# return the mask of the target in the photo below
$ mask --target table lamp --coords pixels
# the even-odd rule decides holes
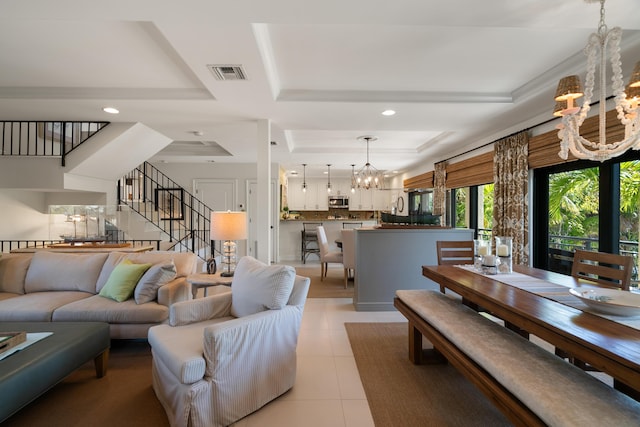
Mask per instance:
[[[216,211],[211,213],[211,231],[210,236],[211,240],[223,240],[222,267],[221,277],[232,277],[234,273],[236,265],[236,245],[235,240],[242,240],[247,239],[247,223],[246,212]]]

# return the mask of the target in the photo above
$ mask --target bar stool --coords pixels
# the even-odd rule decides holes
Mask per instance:
[[[311,254],[315,254],[319,256],[320,251],[318,242],[317,229],[318,226],[322,226],[323,222],[303,222],[303,229],[301,232],[301,259],[304,265],[306,262],[307,255]]]

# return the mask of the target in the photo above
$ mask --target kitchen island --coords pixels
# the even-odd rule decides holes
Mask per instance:
[[[441,240],[463,241],[473,239],[474,230],[434,227],[396,226],[389,228],[360,229],[356,233],[356,269],[353,301],[356,311],[394,311],[393,301],[397,289],[428,289],[439,290],[439,285],[423,276],[422,265],[437,265],[436,241]]]

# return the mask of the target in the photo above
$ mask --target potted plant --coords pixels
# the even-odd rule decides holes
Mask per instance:
[[[284,206],[282,210],[283,210],[282,218],[284,219],[288,219],[289,217],[289,210],[288,206]]]

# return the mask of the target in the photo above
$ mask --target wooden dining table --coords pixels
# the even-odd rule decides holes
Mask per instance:
[[[472,266],[440,266],[422,266],[422,275],[428,278],[461,296],[466,300],[479,306],[507,322],[540,338],[613,377],[615,387],[637,399],[640,397],[640,320],[617,316],[603,315],[593,311],[579,299],[568,292],[571,287],[588,286],[569,276],[524,266],[513,266],[514,274],[502,275],[487,275],[474,271]]]

